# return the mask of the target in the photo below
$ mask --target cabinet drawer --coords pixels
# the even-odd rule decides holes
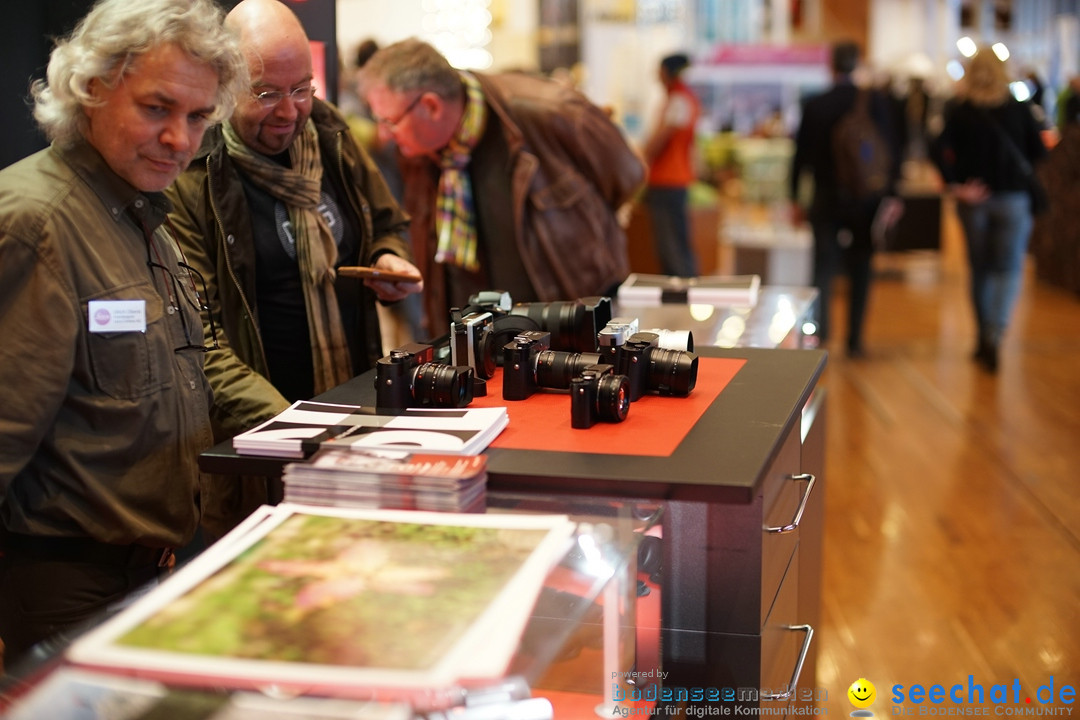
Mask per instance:
[[[788,434],[775,460],[769,469],[762,487],[763,519],[761,533],[761,597],[760,620],[763,625],[769,613],[799,539],[798,527],[787,529],[792,524],[807,488],[807,482],[801,479],[801,436],[797,429]]]
[[[762,632],[761,672],[762,692],[770,691],[776,693],[784,692],[790,678],[793,665],[797,656],[799,636],[786,628],[798,624],[798,565],[796,551],[785,574],[770,612],[763,625]]]
[[[796,698],[815,682],[810,674],[803,676],[810,647],[813,641],[812,629],[801,615],[799,603],[800,576],[799,571],[799,548],[797,547],[778,592],[772,609],[762,629],[761,672],[761,705],[775,708],[774,712],[779,714],[781,707],[791,708]]]

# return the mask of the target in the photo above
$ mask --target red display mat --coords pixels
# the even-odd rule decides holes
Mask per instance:
[[[497,369],[494,377],[487,381],[487,395],[473,399],[473,406],[485,407],[506,406],[510,425],[491,443],[490,448],[529,450],[556,450],[568,452],[669,457],[708,408],[745,363],[745,359],[699,357],[698,375],[695,389],[685,398],[646,395],[631,404],[626,419],[620,423],[598,423],[588,429],[575,429],[570,426],[570,401],[568,391],[542,390],[524,401],[507,401],[502,398],[502,369]]]

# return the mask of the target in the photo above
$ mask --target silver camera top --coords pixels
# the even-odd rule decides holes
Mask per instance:
[[[512,300],[510,295],[507,291],[499,290],[486,290],[477,293],[471,296],[468,303],[471,306],[480,306],[497,310],[508,312],[512,306]]]
[[[634,334],[638,332],[638,326],[639,322],[637,318],[623,317],[617,317],[611,319],[597,334],[598,347],[613,347],[623,345]]]
[[[478,376],[485,379],[492,377],[495,367],[495,362],[492,349],[488,347],[488,337],[493,319],[492,313],[486,311],[474,312],[462,315],[455,309],[452,313],[450,339],[451,365],[472,367]]]

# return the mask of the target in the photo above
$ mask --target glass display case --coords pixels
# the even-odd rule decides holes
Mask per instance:
[[[648,596],[655,615],[652,626],[659,627],[659,587],[645,579],[638,583],[638,547],[659,520],[659,504],[640,501],[541,498],[510,493],[488,493],[488,513],[567,515],[577,526],[565,554],[546,577],[509,666],[502,677],[454,682],[447,686],[392,689],[354,687],[337,694],[322,692],[305,693],[286,686],[236,687],[208,676],[205,683],[195,683],[189,678],[175,682],[143,672],[106,669],[70,661],[68,650],[80,635],[58,639],[29,662],[10,670],[0,683],[0,715],[11,720],[48,717],[58,720],[100,718],[110,720],[144,717],[151,711],[175,716],[237,720],[250,717],[359,718],[402,720],[408,718],[579,717],[582,706],[608,718],[632,695],[633,679],[647,671],[653,676],[660,660],[656,645],[639,654],[636,630],[638,595]],[[95,628],[116,613],[100,618]],[[558,707],[571,707],[567,712],[556,713]]]
[[[695,344],[729,348],[742,347],[773,348],[812,348],[817,346],[815,328],[809,324],[818,293],[814,288],[795,286],[764,286],[760,289],[756,303],[752,306],[689,305],[671,303],[647,305],[617,304],[616,315],[638,317],[640,329],[653,328],[691,330]]]

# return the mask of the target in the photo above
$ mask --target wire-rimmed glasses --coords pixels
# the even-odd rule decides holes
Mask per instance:
[[[307,86],[299,87],[289,91],[282,91],[276,90],[253,93],[254,99],[261,104],[263,108],[268,109],[274,108],[283,100],[287,97],[291,98],[294,104],[302,104],[310,102],[316,91],[316,87],[312,84]]]
[[[392,132],[411,112],[419,103],[425,93],[420,93],[399,113],[397,117],[393,119],[387,118],[382,118],[376,119],[376,124],[383,127]]]

